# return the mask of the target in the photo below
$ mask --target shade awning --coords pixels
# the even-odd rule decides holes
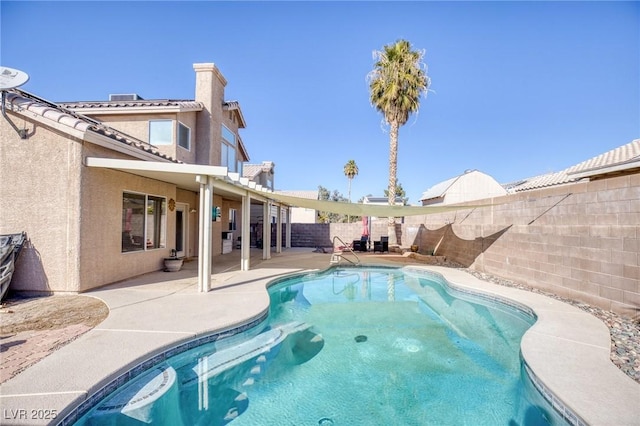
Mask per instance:
[[[431,206],[377,205],[373,204],[353,203],[318,200],[307,199],[284,195],[277,193],[269,193],[267,197],[288,205],[298,207],[302,207],[316,210],[355,216],[396,217],[425,215],[489,206],[492,204],[478,205],[461,205]]]

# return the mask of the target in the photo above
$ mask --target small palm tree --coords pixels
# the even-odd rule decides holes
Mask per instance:
[[[426,71],[426,65],[422,62],[424,55],[424,51],[412,50],[411,44],[405,40],[398,40],[397,42],[384,46],[382,51],[374,51],[375,67],[368,75],[371,103],[377,110],[383,114],[385,122],[390,128],[389,180],[388,187],[388,203],[394,206],[396,195],[397,165],[398,134],[399,128],[407,122],[410,114],[418,111],[420,96],[427,91],[430,84],[430,80]],[[395,232],[395,218],[389,217],[389,245],[397,245],[397,238]]]
[[[348,199],[350,203],[351,201],[351,183],[353,178],[357,175],[359,171],[357,166],[354,160],[350,160],[345,164],[344,168],[344,172],[345,176],[349,179],[348,194]]]
[[[354,160],[349,160],[344,167],[344,175],[348,178],[349,182],[348,189],[348,201],[351,202],[351,186],[352,180],[358,173],[358,167]],[[351,216],[347,215],[347,222],[350,222],[350,217]]]

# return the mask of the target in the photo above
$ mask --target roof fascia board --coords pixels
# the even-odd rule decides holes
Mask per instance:
[[[148,162],[162,162],[168,164],[173,164],[170,160],[164,159],[153,154],[144,151],[138,148],[118,142],[104,135],[91,131],[86,131],[82,138],[86,141],[102,147],[144,160]]]
[[[243,142],[241,138],[237,134],[238,140],[238,144],[241,151],[247,162],[250,161],[249,155]]]
[[[640,167],[640,159],[634,159],[634,161],[629,162],[612,166],[604,167],[595,169],[591,169],[586,171],[575,173],[567,173],[567,175],[573,178],[585,178],[611,173],[622,171],[635,168]]]
[[[238,107],[236,116],[237,114],[239,121],[239,127],[242,128],[246,128],[246,122],[242,113],[240,107]]]

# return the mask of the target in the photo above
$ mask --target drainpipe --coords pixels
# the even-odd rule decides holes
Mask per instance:
[[[2,93],[2,104],[1,108],[2,112],[2,116],[8,121],[11,126],[18,134],[21,139],[27,139],[27,129],[19,129],[8,116],[6,113],[6,109],[5,105],[6,99],[6,94],[7,92],[3,90]]]

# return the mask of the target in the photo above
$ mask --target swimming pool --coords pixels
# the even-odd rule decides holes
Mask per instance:
[[[101,402],[75,424],[165,424],[178,425],[213,424],[256,425],[287,424],[297,425],[446,424],[563,424],[531,386],[523,372],[519,352],[521,336],[535,321],[533,315],[515,307],[450,288],[438,275],[408,268],[332,268],[326,271],[281,279],[269,287],[271,303],[268,320],[244,333],[204,345],[176,356],[146,372]]]

